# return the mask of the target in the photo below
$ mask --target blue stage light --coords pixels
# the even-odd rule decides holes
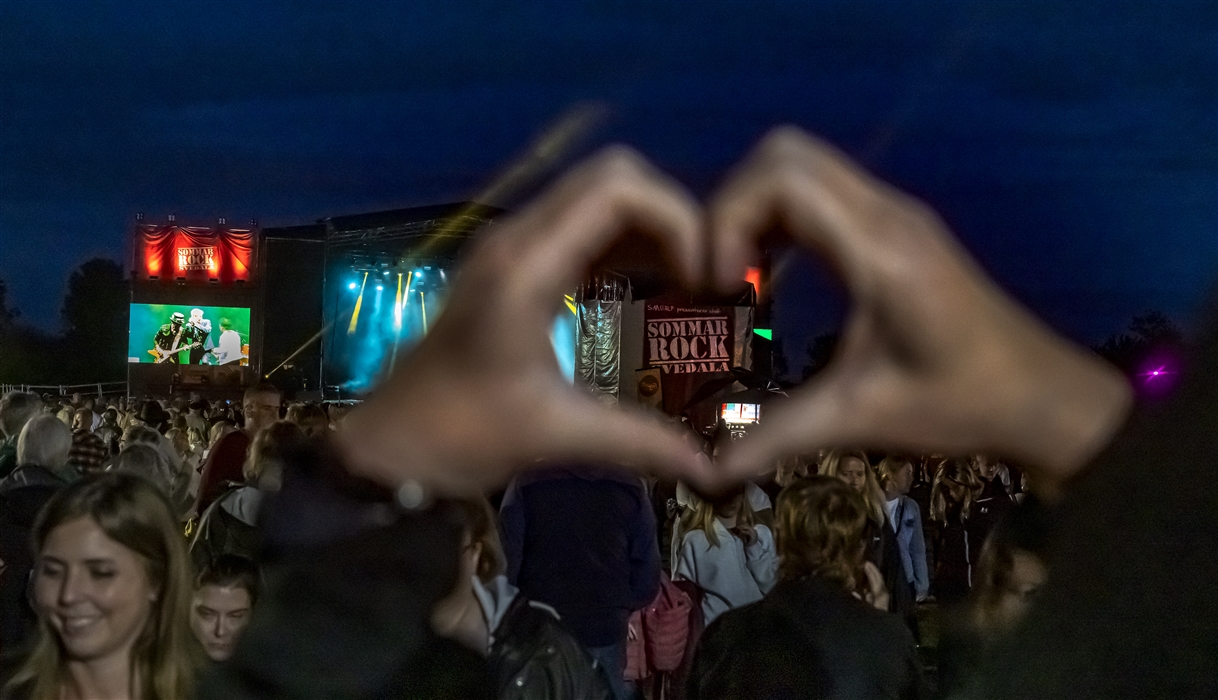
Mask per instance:
[[[383,289],[383,285],[379,284],[376,287],[376,291],[382,291]]]
[[[349,283],[348,288],[350,290],[355,290],[358,288],[358,284],[356,282],[353,282]]]

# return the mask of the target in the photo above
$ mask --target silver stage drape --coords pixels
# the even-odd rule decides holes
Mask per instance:
[[[578,305],[578,332],[576,362],[576,373],[597,398],[606,402],[616,404],[620,393],[621,362],[620,357],[622,299],[624,295],[624,286],[615,280],[597,280],[585,286]]]

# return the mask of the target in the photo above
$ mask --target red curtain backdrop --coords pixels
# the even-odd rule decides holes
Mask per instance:
[[[183,227],[172,224],[160,225],[138,225],[136,274],[145,278],[157,277],[160,281],[170,283],[183,279],[189,283],[206,283],[215,279],[221,284],[230,284],[237,281],[253,282],[255,232],[251,230],[195,227]]]

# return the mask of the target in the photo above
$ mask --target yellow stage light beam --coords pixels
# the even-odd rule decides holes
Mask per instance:
[[[392,373],[396,363],[396,357],[400,343],[400,336],[402,325],[402,318],[404,306],[408,299],[413,276],[413,271],[408,272],[404,292],[402,285],[402,275],[398,272],[398,285],[397,296],[395,304],[395,338],[391,354],[390,373]]]
[[[395,332],[400,333],[402,322],[402,275],[399,271],[397,275],[397,286],[394,311],[394,324]]]
[[[365,272],[357,300],[349,326],[348,331],[348,335],[353,336],[357,328],[359,315],[362,305],[362,300],[368,276],[368,272]]]

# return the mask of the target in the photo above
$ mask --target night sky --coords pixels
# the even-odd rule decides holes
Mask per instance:
[[[611,115],[590,146],[616,139],[635,145],[701,196],[768,126],[788,121],[828,137],[882,176],[931,202],[1001,283],[1061,330],[1088,342],[1118,331],[1135,312],[1155,308],[1186,324],[1218,274],[1218,3],[1042,3],[961,2],[727,3],[118,2],[3,1],[0,5],[0,273],[25,318],[53,330],[69,270],[94,255],[125,259],[136,211],[156,221],[173,212],[183,224],[258,220],[263,227],[307,223],[320,217],[459,200],[477,191],[546,124],[576,101],[601,100]],[[786,271],[776,297],[776,330],[792,344],[831,327],[838,303],[829,286],[800,262]]]

